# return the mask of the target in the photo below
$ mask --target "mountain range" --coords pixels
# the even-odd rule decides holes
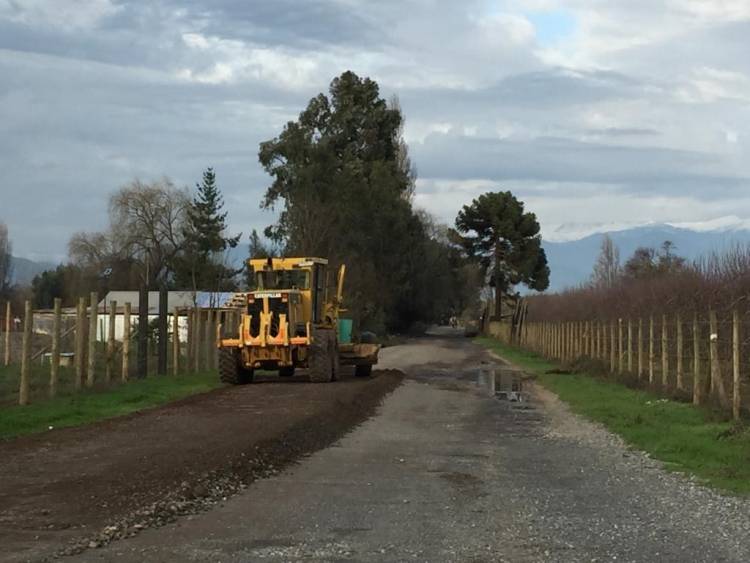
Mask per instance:
[[[735,244],[750,244],[750,229],[742,228],[707,230],[698,231],[691,229],[664,224],[657,224],[630,228],[607,233],[619,250],[622,264],[626,261],[638,247],[647,247],[658,248],[666,240],[673,242],[675,254],[679,255],[691,260],[714,251],[726,250]],[[595,233],[576,240],[562,241],[544,241],[543,244],[551,271],[549,291],[553,292],[578,285],[589,280],[596,259],[599,253],[604,233]]]
[[[676,254],[692,260],[713,251],[726,250],[734,244],[750,244],[750,228],[745,225],[698,230],[667,224],[655,224],[609,231],[608,234],[619,249],[621,259],[623,263],[632,255],[636,248],[643,246],[657,248],[667,239],[674,244]],[[576,286],[588,280],[599,252],[604,232],[599,232],[571,240],[544,241],[543,244],[551,271],[549,291],[553,292]],[[37,262],[25,258],[13,257],[14,272],[13,276],[14,282],[20,285],[29,285],[35,275],[46,270],[56,268],[55,264],[48,262]],[[240,245],[231,252],[230,261],[240,264],[248,254],[247,245]],[[575,226],[571,226],[571,231],[575,231]]]
[[[22,286],[29,285],[35,276],[47,270],[54,269],[57,265],[51,262],[41,261],[35,261],[25,258],[12,256],[11,259],[12,268],[11,277],[11,282]]]

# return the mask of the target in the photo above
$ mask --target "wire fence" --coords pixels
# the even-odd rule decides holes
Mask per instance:
[[[105,313],[99,311],[98,295],[92,293],[89,300],[81,298],[75,308],[62,309],[60,300],[56,300],[54,310],[34,311],[27,300],[24,311],[12,311],[9,303],[2,309],[13,322],[3,322],[0,334],[0,407],[17,403],[23,405],[55,396],[76,393],[86,389],[111,387],[158,371],[158,346],[161,339],[157,320],[149,317],[146,332],[146,373],[137,365],[139,321],[130,303],[118,304],[110,301]],[[166,374],[175,374],[215,370],[219,367],[216,339],[220,326],[224,334],[237,332],[239,324],[239,311],[223,309],[181,308],[169,312],[165,338],[167,351]]]
[[[570,365],[592,363],[597,370],[604,370],[631,385],[648,388],[666,397],[690,400],[696,404],[711,404],[732,413],[733,419],[738,420],[750,402],[750,312],[747,308],[732,307],[719,310],[695,310],[691,312],[664,314],[652,313],[626,318],[592,318],[580,321],[534,321],[526,323],[520,337],[514,343],[548,358]],[[511,343],[510,330],[498,330],[496,337]]]

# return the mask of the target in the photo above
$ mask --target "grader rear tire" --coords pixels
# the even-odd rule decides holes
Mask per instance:
[[[250,383],[254,375],[253,370],[248,369],[241,365],[239,350],[232,348],[220,348],[218,352],[219,356],[219,370],[220,380],[224,383],[232,385],[240,385]]]
[[[355,377],[370,377],[372,372],[372,364],[359,364],[361,365],[356,365],[355,370]]]
[[[332,365],[332,380],[335,381],[339,380],[341,376],[341,367],[339,353],[337,343],[334,335],[332,335],[331,349]]]
[[[333,335],[332,331],[327,329],[317,329],[314,334],[309,349],[308,365],[309,381],[317,383],[323,383],[332,381],[333,377],[333,373],[332,352],[334,348],[331,344]]]

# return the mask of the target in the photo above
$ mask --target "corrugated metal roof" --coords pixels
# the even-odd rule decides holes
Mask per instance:
[[[203,308],[213,308],[226,306],[235,294],[230,292],[200,292],[194,293],[190,291],[168,291],[167,307],[170,312],[177,308],[187,308],[197,306]],[[101,314],[109,311],[111,301],[116,301],[118,310],[121,310],[125,303],[130,302],[132,313],[139,313],[139,291],[111,291],[99,302],[98,310]],[[158,314],[159,308],[159,291],[149,291],[148,296],[148,314]]]

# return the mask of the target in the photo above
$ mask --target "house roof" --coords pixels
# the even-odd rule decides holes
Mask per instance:
[[[177,308],[188,308],[196,306],[203,308],[218,308],[226,306],[235,294],[231,292],[204,292],[178,291],[168,291],[167,296],[167,308],[170,312]],[[110,291],[99,303],[97,312],[108,313],[111,301],[116,301],[118,310],[122,310],[125,303],[131,303],[131,310],[134,314],[139,312],[139,291]],[[148,291],[148,314],[157,315],[159,311],[159,291]]]

